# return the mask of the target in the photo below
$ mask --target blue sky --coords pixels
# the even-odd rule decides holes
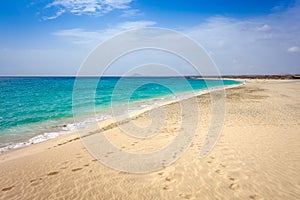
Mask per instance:
[[[249,1],[233,0],[195,0],[177,1],[165,0],[161,1],[147,0],[44,0],[37,1],[27,0],[20,1],[2,0],[0,8],[0,75],[75,75],[82,62],[96,45],[108,38],[123,31],[136,28],[151,27],[159,27],[173,29],[181,32],[191,37],[204,47],[218,66],[222,74],[275,74],[300,73],[300,2],[293,0],[253,0]]]

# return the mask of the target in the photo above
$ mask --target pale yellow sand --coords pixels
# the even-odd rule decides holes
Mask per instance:
[[[113,170],[101,164],[92,157],[82,145],[76,134],[69,134],[53,140],[22,149],[0,156],[0,199],[7,199],[300,199],[300,81],[292,81],[252,80],[247,85],[226,90],[227,96],[227,103],[225,124],[219,141],[209,156],[204,159],[199,159],[199,152],[210,121],[210,99],[208,94],[198,97],[201,114],[201,125],[191,146],[180,159],[173,164],[160,171],[147,174],[130,174]],[[179,127],[178,122],[180,114],[179,103],[164,106],[167,121],[165,126],[157,137],[147,140],[131,140],[125,137],[118,128],[112,127],[105,132],[106,136],[122,149],[131,152],[145,152],[152,151],[167,144],[171,141]],[[148,113],[144,113],[133,122],[141,126],[145,126],[150,123]],[[185,103],[190,103],[192,109],[194,101],[190,99]],[[159,113],[153,113],[154,117],[159,118]]]

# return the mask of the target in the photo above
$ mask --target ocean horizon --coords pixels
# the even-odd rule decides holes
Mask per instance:
[[[231,80],[200,79],[179,77],[120,77],[116,76],[94,77],[39,77],[35,76],[19,77],[10,77],[0,77],[0,153],[13,149],[45,141],[87,126],[92,123],[112,117],[109,111],[112,106],[118,110],[119,114],[123,114],[135,111],[160,102],[174,100],[180,98],[187,93],[195,92],[217,87],[238,84],[242,82]],[[73,118],[74,114],[79,121],[74,122]],[[76,98],[74,98],[74,92],[76,92]],[[127,93],[132,90],[132,93]]]

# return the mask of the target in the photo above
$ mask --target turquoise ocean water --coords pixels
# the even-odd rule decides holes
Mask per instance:
[[[207,89],[207,86],[214,87],[225,85],[239,84],[241,82],[230,80],[208,80],[179,78],[175,77],[155,78],[136,77],[132,78],[106,77],[100,79],[96,78],[53,77],[1,77],[0,83],[0,153],[8,150],[12,148],[16,148],[50,139],[87,125],[95,120],[94,110],[98,121],[110,117],[107,111],[110,107],[112,101],[114,106],[120,107],[119,111],[124,107],[123,111],[128,112],[127,108],[128,104],[136,109],[144,107],[153,103],[155,99],[168,99],[182,93]],[[81,122],[74,122],[73,117],[73,113],[80,117]],[[76,81],[77,87],[73,88]],[[75,105],[76,109],[72,109]],[[76,94],[74,97],[74,90]]]

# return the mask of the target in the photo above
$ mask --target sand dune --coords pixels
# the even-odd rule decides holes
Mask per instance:
[[[185,103],[191,105],[187,112],[193,114],[193,107],[198,106],[201,114],[199,118],[200,126],[190,147],[176,162],[159,171],[143,174],[132,174],[111,169],[102,164],[89,154],[76,133],[69,134],[52,140],[8,153],[0,156],[0,199],[7,199],[300,199],[300,133],[300,81],[292,80],[277,81],[252,80],[246,85],[226,90],[227,99],[226,106],[226,116],[222,133],[217,144],[211,153],[203,159],[199,159],[199,153],[209,125],[211,117],[210,95],[203,95],[185,100]],[[159,129],[159,134],[147,140],[133,139],[125,135],[120,128],[112,126],[103,132],[114,144],[125,151],[138,153],[151,152],[168,144],[180,129],[181,112],[179,103],[172,103],[161,108],[166,113],[164,126]],[[151,121],[148,117],[161,118],[161,112],[146,112],[134,118],[132,122],[142,127],[148,125]],[[113,152],[106,154],[108,158]]]

